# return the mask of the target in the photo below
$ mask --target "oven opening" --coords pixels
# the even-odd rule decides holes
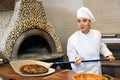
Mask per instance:
[[[20,46],[18,53],[18,57],[34,57],[40,55],[48,54],[52,53],[49,43],[46,41],[48,40],[46,40],[42,37],[38,35],[33,35],[24,40]]]

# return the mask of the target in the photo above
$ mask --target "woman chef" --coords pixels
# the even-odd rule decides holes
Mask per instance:
[[[79,30],[77,31],[69,37],[67,47],[67,55],[69,59],[69,61],[75,61],[75,64],[71,64],[72,70],[77,73],[95,73],[102,74],[101,69],[101,63],[99,62],[88,62],[84,63],[84,61],[82,64],[81,60],[91,60],[100,59],[100,53],[105,57],[111,61],[115,59],[114,57],[107,47],[101,40],[101,33],[97,30],[91,29],[90,27],[93,22],[95,22],[95,19],[93,15],[89,9],[85,7],[80,7],[82,8],[78,9],[77,14],[77,22]]]

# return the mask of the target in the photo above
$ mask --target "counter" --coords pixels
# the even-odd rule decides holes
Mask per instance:
[[[73,80],[71,78],[73,74],[76,74],[71,70],[67,69],[59,70],[55,69],[57,70],[52,74],[51,74],[44,76],[40,77],[40,76],[35,77],[34,75],[34,77],[26,76],[22,76],[14,72],[14,71],[10,65],[8,64],[3,64],[5,65],[0,65],[0,77],[7,79],[18,80],[64,80],[62,79],[67,80]],[[120,80],[120,78],[115,78],[112,80]]]

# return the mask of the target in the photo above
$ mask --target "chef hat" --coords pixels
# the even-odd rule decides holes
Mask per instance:
[[[89,19],[93,22],[95,22],[95,20],[94,16],[91,11],[87,8],[86,7],[82,7],[78,9],[77,12],[77,18],[83,17]]]

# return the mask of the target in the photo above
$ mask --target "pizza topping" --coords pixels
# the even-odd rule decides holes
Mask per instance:
[[[85,73],[81,74],[75,74],[72,76],[72,80],[109,80],[107,78],[99,74],[88,73]]]
[[[23,65],[20,67],[20,71],[25,74],[38,74],[47,73],[48,71],[49,70],[45,67],[41,65],[35,64],[25,64],[27,65]]]

